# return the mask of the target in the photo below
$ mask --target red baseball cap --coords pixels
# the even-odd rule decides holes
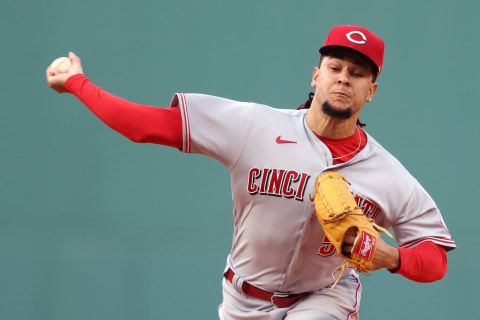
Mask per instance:
[[[319,50],[321,54],[325,54],[330,49],[336,47],[346,47],[354,50],[362,54],[370,60],[377,68],[377,78],[380,74],[382,69],[384,53],[384,43],[382,39],[364,27],[347,25],[340,25],[342,26],[337,26],[332,29],[326,39],[324,44]]]

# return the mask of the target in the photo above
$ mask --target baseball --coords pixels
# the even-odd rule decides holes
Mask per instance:
[[[60,57],[56,59],[51,63],[50,68],[57,71],[61,73],[67,73],[69,70],[72,64],[70,59],[67,57]]]

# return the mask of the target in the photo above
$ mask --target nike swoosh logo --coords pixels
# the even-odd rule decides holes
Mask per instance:
[[[281,135],[276,138],[276,143],[280,144],[287,143],[298,143],[295,141],[285,140],[281,139]]]

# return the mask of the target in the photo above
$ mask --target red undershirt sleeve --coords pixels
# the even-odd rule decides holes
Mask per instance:
[[[83,74],[78,74],[68,78],[65,84],[65,89],[77,97],[89,109],[106,124],[132,141],[142,143],[154,143],[173,147],[181,149],[183,144],[182,133],[182,121],[180,108],[175,107],[165,108],[161,108],[133,103],[121,98],[115,96],[107,92],[95,85]]]
[[[399,248],[400,260],[400,267],[392,273],[398,273],[411,280],[418,282],[433,282],[442,279],[446,273],[448,268],[448,262],[445,248],[432,242],[428,241],[410,249],[404,248]]]

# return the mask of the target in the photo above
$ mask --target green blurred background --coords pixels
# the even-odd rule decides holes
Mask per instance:
[[[329,30],[336,24],[359,24],[372,29],[386,41],[385,63],[375,100],[366,106],[361,119],[368,124],[366,130],[402,161],[434,197],[459,248],[449,254],[449,272],[443,280],[432,284],[419,284],[381,270],[363,278],[364,289],[360,314],[362,319],[479,319],[480,311],[475,306],[479,297],[478,213],[473,204],[479,195],[477,160],[479,156],[478,97],[479,5],[477,1],[252,1],[56,0],[1,0],[0,9],[1,60],[0,167],[0,319],[16,320],[145,319],[215,319],[221,298],[221,275],[230,246],[233,229],[228,171],[218,162],[203,156],[187,155],[163,146],[134,144],[104,125],[70,94],[58,95],[46,86],[44,70],[53,59],[74,50],[82,59],[86,75],[99,86],[130,101],[165,107],[175,92],[198,92],[292,109],[306,99],[312,70],[318,59],[318,50]]]

